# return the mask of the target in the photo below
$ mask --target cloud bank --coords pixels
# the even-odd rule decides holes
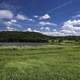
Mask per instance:
[[[41,33],[45,34],[53,36],[71,36],[69,35],[74,36],[80,36],[80,19],[76,20],[77,19],[73,20],[69,20],[63,23],[63,27],[62,25],[61,30],[55,30],[52,32],[43,32]]]

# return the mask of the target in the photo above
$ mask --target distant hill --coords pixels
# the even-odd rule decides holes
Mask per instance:
[[[80,41],[80,36],[50,36],[44,35],[40,33],[34,32],[26,32],[12,31],[2,31],[4,32],[0,32],[0,42],[33,42],[37,43],[35,42],[45,43],[50,41],[51,40],[53,42],[57,42],[55,41],[60,42],[61,42],[65,40],[69,40],[72,41],[72,40],[76,41]]]
[[[25,32],[11,31],[2,31],[4,32],[0,32],[0,42],[46,42],[51,38],[49,36],[41,34],[42,33],[30,32]]]

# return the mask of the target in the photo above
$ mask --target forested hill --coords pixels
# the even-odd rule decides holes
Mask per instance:
[[[50,36],[44,35],[40,33],[32,32],[25,32],[11,31],[2,31],[4,32],[0,32],[0,42],[39,42],[43,43],[51,41],[53,42],[57,41],[58,42],[63,42],[64,40],[68,40],[72,41],[72,40],[76,41],[80,41],[80,36]]]
[[[4,32],[0,32],[0,42],[46,42],[51,38],[48,36],[44,35],[40,33],[32,32],[24,32],[10,31],[2,31]]]

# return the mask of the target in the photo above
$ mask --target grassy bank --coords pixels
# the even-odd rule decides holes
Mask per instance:
[[[35,47],[37,46],[30,47],[32,46],[27,47],[29,46],[23,46],[25,47],[20,46],[16,47],[18,46],[1,46],[0,49],[0,80],[79,80],[80,78],[80,46],[78,45],[47,45],[43,46],[39,46]]]

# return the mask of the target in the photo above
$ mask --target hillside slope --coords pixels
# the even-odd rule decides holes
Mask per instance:
[[[40,33],[32,32],[24,32],[10,31],[2,31],[4,32],[0,32],[0,42],[46,42],[51,38],[48,36],[44,35]]]

